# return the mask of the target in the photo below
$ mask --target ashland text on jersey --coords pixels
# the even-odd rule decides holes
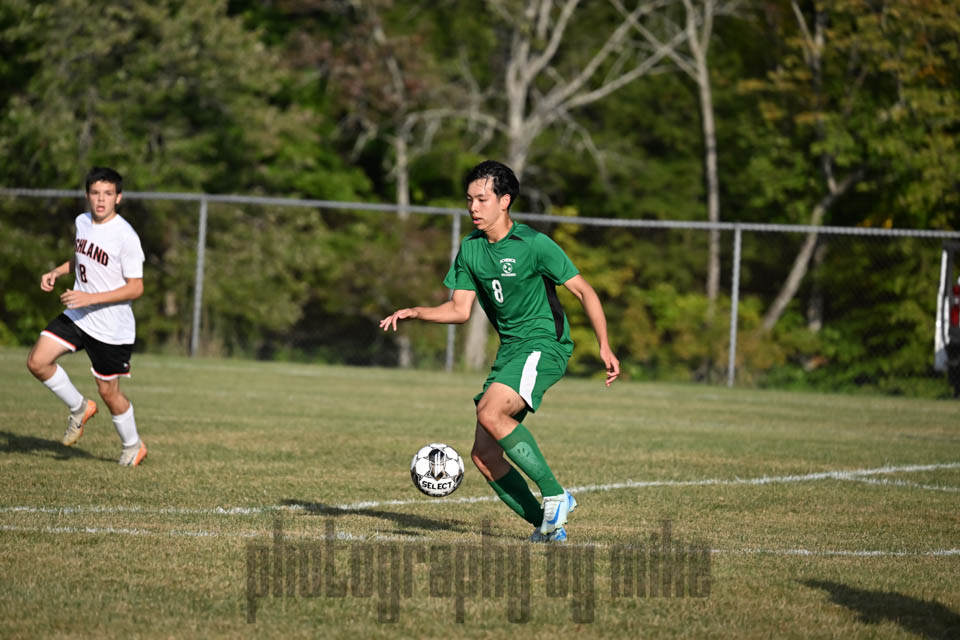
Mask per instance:
[[[109,254],[92,242],[90,242],[86,239],[76,238],[76,254],[83,255],[89,257],[104,266],[109,266]]]

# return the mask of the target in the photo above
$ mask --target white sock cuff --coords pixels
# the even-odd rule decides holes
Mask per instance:
[[[126,411],[121,414],[111,415],[114,422],[121,421],[129,418],[133,416],[133,407],[132,402]]]
[[[43,384],[49,388],[52,387],[61,381],[64,377],[68,377],[65,371],[62,366],[57,363],[55,366],[55,370],[54,374],[47,379],[42,381]]]
[[[116,415],[112,415],[112,421],[124,447],[129,447],[135,445],[139,440],[132,403],[129,407],[124,413]]]
[[[71,413],[75,413],[82,409],[84,404],[84,398],[72,383],[66,371],[57,363],[54,374],[46,380],[41,383],[49,389],[66,404]]]

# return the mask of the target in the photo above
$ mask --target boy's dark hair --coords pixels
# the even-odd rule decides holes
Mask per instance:
[[[513,171],[503,163],[491,160],[482,162],[469,171],[464,180],[465,189],[474,181],[488,178],[493,180],[493,192],[499,197],[510,194],[509,210],[516,200],[520,191],[519,181]]]
[[[123,178],[118,172],[111,168],[105,167],[92,167],[85,178],[85,189],[88,194],[91,186],[97,182],[102,181],[114,184],[118,194],[122,192],[122,186]]]

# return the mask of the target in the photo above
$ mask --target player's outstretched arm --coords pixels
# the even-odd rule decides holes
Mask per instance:
[[[619,361],[610,348],[607,332],[607,325],[602,305],[594,289],[580,274],[563,283],[565,287],[579,299],[590,321],[598,342],[600,357],[607,372],[605,385],[609,387],[620,375],[620,368]]]
[[[40,285],[42,290],[48,292],[52,291],[56,280],[61,276],[69,274],[72,270],[73,260],[71,259],[52,270],[43,274],[41,277],[41,281]]]
[[[390,329],[397,330],[397,324],[400,320],[409,319],[417,319],[429,322],[448,324],[460,324],[465,322],[469,319],[473,303],[476,297],[476,292],[468,290],[455,290],[451,299],[443,304],[432,307],[416,307],[400,309],[380,321],[380,328],[385,331]]]

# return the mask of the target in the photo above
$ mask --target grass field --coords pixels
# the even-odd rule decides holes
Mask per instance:
[[[484,375],[136,356],[133,379],[124,382],[150,455],[139,469],[118,467],[119,441],[103,409],[74,449],[58,444],[67,417],[61,404],[25,370],[25,350],[0,348],[0,576],[0,636],[432,638],[578,637],[631,638],[960,638],[960,403],[949,401],[784,393],[686,385],[619,383],[607,391],[601,381],[565,379],[548,393],[540,413],[526,420],[561,482],[574,489],[580,503],[568,529],[572,540],[563,551],[524,542],[530,528],[499,503],[471,464],[459,491],[445,499],[428,499],[413,488],[407,467],[414,452],[429,441],[444,441],[468,456],[474,427],[471,400]],[[673,540],[709,549],[710,566],[700,565],[701,597],[612,596],[611,586],[624,569],[610,561],[614,551],[652,552],[667,520]],[[470,572],[481,543],[507,556],[507,589],[529,587],[527,621],[510,622],[506,597],[483,597],[484,576]],[[301,597],[303,584],[274,573],[279,542],[310,560],[295,566],[319,571],[319,558],[332,559],[335,580],[318,582],[319,597]],[[95,393],[84,354],[61,360],[83,393]],[[416,560],[399,566],[411,583],[408,598],[384,564],[396,550]],[[385,601],[398,592],[395,622],[380,621]],[[684,575],[683,554],[674,557],[670,575]],[[530,573],[521,572],[525,552]]]

